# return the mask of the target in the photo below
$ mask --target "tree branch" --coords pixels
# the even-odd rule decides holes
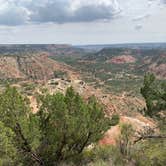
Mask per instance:
[[[40,164],[38,165],[44,166],[44,162],[41,160],[39,156],[32,151],[31,147],[28,142],[26,138],[24,137],[21,127],[19,123],[16,123],[15,132],[18,137],[21,138],[22,142],[23,141],[21,148],[24,152],[31,154],[30,155],[33,159],[34,160],[38,163]]]
[[[142,140],[149,139],[166,139],[166,135],[148,135],[146,136],[142,136],[138,138],[134,141],[134,144]]]

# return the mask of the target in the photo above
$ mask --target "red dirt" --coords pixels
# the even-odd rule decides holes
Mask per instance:
[[[135,63],[136,62],[136,58],[132,57],[134,56],[128,55],[120,55],[122,56],[118,56],[114,57],[108,61],[106,62],[111,63],[118,64],[131,63]]]
[[[149,128],[149,126],[153,128],[154,126],[155,128],[155,123],[151,120],[146,118],[141,115],[137,116],[139,117],[132,118],[132,117],[121,116],[120,120],[120,124],[123,123],[127,123],[131,124],[136,132],[138,131],[142,131],[146,125],[147,128],[148,126]],[[111,129],[107,131],[103,139],[102,138],[99,142],[100,145],[115,145],[116,143],[116,141],[120,133],[120,129],[119,125],[112,127]]]

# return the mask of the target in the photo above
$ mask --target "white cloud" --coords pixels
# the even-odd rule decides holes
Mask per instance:
[[[143,28],[141,24],[137,24],[135,27],[136,30],[139,30]]]
[[[94,21],[102,19],[111,19],[118,9],[117,2],[116,0],[95,0],[91,1],[85,0],[70,0],[66,1],[62,0],[53,0],[55,1],[48,0],[46,4],[42,6],[37,6],[31,11],[33,12],[32,17],[31,16],[32,21],[43,22],[53,22],[57,23],[76,22],[85,22]]]
[[[51,22],[55,23],[78,22],[88,22],[100,20],[107,21],[112,20],[117,15],[135,20],[136,21],[143,19],[151,15],[159,9],[158,5],[162,3],[166,2],[166,0],[126,0],[128,1],[120,0],[0,0],[0,25],[16,25],[28,23],[44,23]]]
[[[166,32],[165,28],[166,26],[165,20],[166,12],[166,0],[0,0],[0,43],[72,43],[90,44],[95,43],[113,43],[155,41],[165,41],[166,37]]]
[[[131,20],[135,21],[141,21],[142,20],[150,17],[150,14],[144,14],[146,15],[141,15],[136,17]]]
[[[77,22],[86,22],[100,20],[111,19],[115,13],[116,14],[120,10],[118,5],[117,0],[90,0],[92,1],[86,0],[33,0],[0,0],[0,24],[3,25],[15,25],[24,24],[28,22],[36,22],[40,23],[45,22],[43,23],[52,22],[56,23]]]
[[[0,24],[3,25],[18,25],[23,24],[27,22],[29,18],[29,12],[24,6],[20,6],[15,2],[17,1],[5,0],[0,0]]]

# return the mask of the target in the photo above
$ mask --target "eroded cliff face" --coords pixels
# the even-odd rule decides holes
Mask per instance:
[[[26,55],[18,56],[0,56],[0,78],[3,79],[24,79],[43,80],[48,80],[54,77],[54,72],[58,70],[66,72],[66,73],[72,77],[72,76],[77,75],[69,66],[62,64],[50,59],[47,54],[43,53],[39,54]]]
[[[20,71],[24,74],[26,78],[40,80],[49,79],[53,77],[53,72],[55,67],[53,63],[50,63],[50,62],[47,57],[46,57],[42,55],[36,55],[38,56],[31,55],[33,56],[16,57],[19,68]]]
[[[24,76],[23,72],[20,71],[19,66],[17,62],[17,58],[13,57],[5,56],[1,56],[0,59],[0,77],[1,79],[16,78],[14,79],[21,78],[25,78],[25,74]]]
[[[143,62],[145,70],[146,70],[153,73],[158,77],[160,78],[164,78],[165,80],[166,76],[166,53],[164,53],[158,56],[148,57],[146,57],[144,58]]]

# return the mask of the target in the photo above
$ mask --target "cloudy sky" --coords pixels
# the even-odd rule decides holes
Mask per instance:
[[[166,42],[166,0],[0,0],[0,43],[6,44],[7,43],[54,43],[61,44],[59,43],[80,44],[108,44],[117,43],[162,42]]]

